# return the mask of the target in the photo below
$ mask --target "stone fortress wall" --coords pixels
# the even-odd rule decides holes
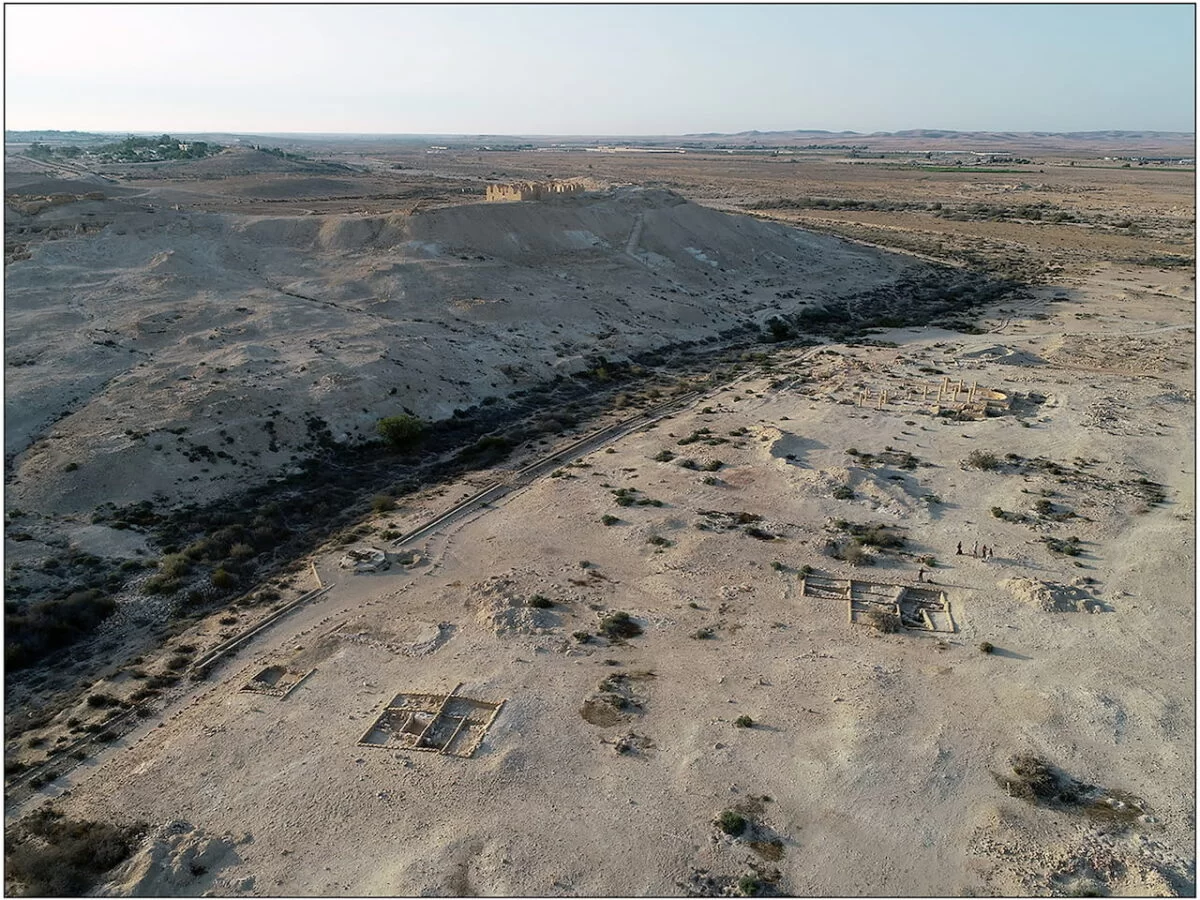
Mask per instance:
[[[505,184],[489,184],[486,188],[486,198],[487,202],[508,201],[532,201],[541,200],[556,196],[578,194],[586,191],[586,185],[577,182],[541,181],[525,181]]]

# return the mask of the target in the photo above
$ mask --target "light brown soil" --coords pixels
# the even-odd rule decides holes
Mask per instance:
[[[1191,269],[1121,263],[1129,247],[1093,243],[1088,229],[1060,256],[1056,227],[1000,223],[1050,272],[1030,299],[985,309],[977,335],[922,328],[877,332],[872,344],[778,351],[751,375],[710,392],[673,417],[613,443],[419,543],[419,562],[357,577],[337,567],[346,547],[328,547],[310,560],[330,592],[279,621],[201,683],[183,683],[162,713],[15,809],[11,818],[50,798],[69,815],[154,825],[138,857],[112,876],[106,893],[260,895],[610,895],[735,893],[747,873],[797,895],[1189,894],[1195,887],[1195,540],[1195,283]],[[361,746],[357,742],[396,693],[445,693],[462,682],[461,695],[505,704],[472,759]],[[847,600],[806,593],[802,566],[829,577],[916,587],[920,570],[948,595],[956,631],[882,633],[848,621]],[[1031,752],[1105,793],[1136,798],[1145,815],[1125,822],[1066,805],[1038,806],[1016,796],[1011,758]],[[935,415],[921,398],[948,378],[1002,391],[1015,401],[1009,413],[966,423]],[[853,567],[827,553],[848,539],[843,523],[895,525],[906,539],[898,551],[864,550],[874,565]],[[464,482],[411,499],[373,524],[408,529],[478,487]],[[240,689],[269,664],[316,670],[282,700]],[[597,636],[601,616],[626,610],[644,631],[621,642]],[[721,834],[713,819],[733,808],[753,823],[740,838]],[[211,619],[174,640],[209,647],[221,632]],[[1043,538],[1078,538],[1078,556],[1055,552]],[[619,488],[662,505],[617,505]],[[995,454],[994,469],[967,465],[973,450]],[[975,223],[950,223],[945,238],[959,241]],[[1164,231],[1150,251],[1180,252]],[[554,602],[546,610],[526,605],[537,594]],[[292,595],[317,582],[296,574]],[[972,554],[976,542],[996,551],[988,560]],[[516,459],[489,475],[510,478]]]

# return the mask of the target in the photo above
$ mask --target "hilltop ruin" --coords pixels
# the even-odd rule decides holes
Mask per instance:
[[[486,201],[491,202],[506,202],[543,200],[553,196],[570,195],[582,193],[586,190],[586,186],[579,182],[552,181],[526,181],[503,184],[488,184],[486,191]]]

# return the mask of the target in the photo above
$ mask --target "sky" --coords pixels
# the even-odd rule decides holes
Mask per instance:
[[[5,129],[171,132],[612,135],[647,135],[804,129],[868,132],[924,128],[1016,131],[1195,130],[1195,8],[1189,4],[871,5],[197,5],[5,5]]]

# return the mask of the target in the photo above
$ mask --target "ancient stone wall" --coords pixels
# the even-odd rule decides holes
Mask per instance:
[[[554,196],[582,193],[586,189],[583,184],[575,182],[541,181],[526,181],[506,184],[489,184],[486,189],[486,198],[487,202],[506,201],[530,201],[541,200]]]

